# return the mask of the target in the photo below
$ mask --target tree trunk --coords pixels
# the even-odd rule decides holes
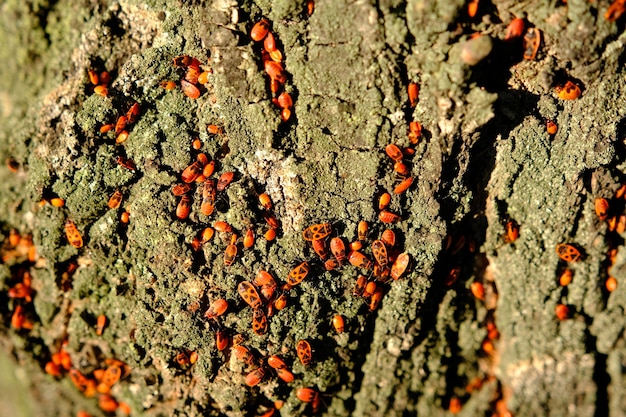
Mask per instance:
[[[283,404],[276,416],[319,415],[333,416],[482,415],[618,416],[626,409],[624,325],[626,262],[624,239],[625,130],[624,19],[607,20],[608,1],[411,1],[352,2],[328,0],[257,2],[76,2],[64,0],[53,2],[8,2],[1,7],[0,153],[9,163],[0,172],[1,233],[5,236],[1,273],[3,370],[3,409],[10,415],[69,416],[83,409],[96,417],[107,397],[72,384],[70,374],[92,380],[116,358],[131,367],[118,383],[98,387],[139,416],[261,415]],[[217,195],[209,216],[206,186],[192,180],[190,215],[179,220],[181,199],[170,191],[201,152],[216,163],[214,179],[233,171],[235,180]],[[332,238],[354,243],[359,221],[369,222],[369,233],[360,250],[377,268],[356,268],[346,259],[330,272],[301,232],[311,225],[330,223],[313,231],[327,249]],[[265,16],[283,59],[285,83],[294,106],[272,102],[271,82],[264,68],[263,43],[251,40],[251,28]],[[238,293],[239,282],[252,281],[261,269],[271,273],[278,286],[255,312]],[[136,101],[141,109],[124,143],[116,143],[117,132],[100,132],[101,126],[117,122]],[[194,100],[180,88],[197,67],[182,55],[198,59],[208,79]],[[409,269],[398,279],[384,278],[385,258],[391,266],[401,252],[410,255]],[[72,371],[60,369],[57,377],[45,374],[46,365],[59,350],[70,354]],[[296,377],[292,383],[283,382],[267,360],[278,354]],[[393,194],[387,211],[401,217],[396,223],[384,223],[378,199],[385,191]],[[88,70],[112,75],[105,98],[90,80]],[[373,297],[354,294],[359,273],[379,288]],[[73,220],[85,244],[80,249],[67,242],[65,221]],[[300,339],[312,345],[312,362],[304,367],[295,353]],[[217,318],[204,317],[212,301],[226,298],[229,309]],[[395,232],[397,242],[383,254],[377,241],[386,228]],[[15,295],[26,270],[32,275],[32,298]],[[385,151],[388,144],[399,145],[405,173]],[[258,336],[253,330],[253,319],[267,314],[268,332]],[[293,267],[307,260],[311,270],[300,284]],[[198,237],[206,227],[218,228],[212,239],[198,246]],[[109,208],[107,201],[117,189],[124,196],[120,208]],[[515,18],[524,18],[524,30],[507,34],[507,26]],[[224,254],[230,243],[238,249],[234,262],[228,267]],[[241,346],[255,357],[248,365],[235,356]],[[399,195],[391,191],[407,176],[415,180]],[[24,328],[16,330],[15,311],[20,308],[26,313]],[[332,326],[334,315],[342,315],[346,329],[340,333]],[[272,300],[285,293],[288,306],[279,311]],[[263,237],[272,227],[272,215],[278,223],[276,240]],[[248,229],[257,237],[251,249],[242,244]],[[229,347],[218,351],[217,334],[228,336]],[[101,336],[95,332],[99,315],[108,318]],[[315,390],[309,403],[301,401],[304,386]],[[194,364],[177,360],[193,351],[199,355]],[[12,228],[24,238],[17,246],[9,241]],[[246,385],[257,368],[261,380],[254,388]],[[259,194],[268,193],[272,209],[259,204]],[[409,132],[410,121],[421,123],[421,135]],[[567,269],[573,273],[569,285],[559,278]],[[408,97],[408,85],[417,84],[419,95]],[[220,231],[217,221],[227,222],[234,231]],[[556,134],[548,133],[548,119],[558,125]],[[608,213],[601,211],[598,198],[608,201]],[[30,234],[38,255],[29,254]],[[541,39],[536,55],[531,40]],[[130,223],[119,222],[126,211]],[[172,80],[173,91],[161,86]]]

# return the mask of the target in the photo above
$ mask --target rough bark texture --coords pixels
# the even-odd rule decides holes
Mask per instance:
[[[505,404],[514,416],[619,416],[626,408],[624,393],[626,272],[623,235],[610,231],[594,212],[595,197],[609,198],[612,217],[625,208],[612,196],[625,180],[625,19],[610,23],[604,17],[609,1],[481,1],[477,17],[469,18],[464,0],[358,2],[318,0],[310,17],[301,1],[217,1],[200,2],[122,1],[12,1],[0,5],[0,156],[19,162],[18,173],[0,167],[0,231],[7,237],[11,228],[31,234],[41,259],[32,266],[12,257],[0,265],[3,371],[1,411],[7,415],[69,416],[81,409],[100,416],[96,398],[85,398],[66,376],[56,379],[42,370],[65,339],[75,367],[87,374],[114,356],[131,366],[131,374],[113,387],[112,395],[130,405],[133,415],[260,415],[282,399],[281,416],[311,415],[312,407],[296,399],[296,389],[311,386],[322,393],[319,413],[331,416],[447,415],[457,399],[463,404],[460,415],[489,415]],[[410,273],[382,286],[385,295],[379,308],[370,313],[367,301],[351,294],[358,271],[348,264],[328,273],[300,232],[311,224],[329,222],[346,243],[355,239],[358,221],[370,222],[370,242],[387,227],[378,220],[377,196],[396,185],[391,162],[383,150],[390,142],[416,149],[409,163],[415,182],[406,193],[392,198],[390,209],[403,217],[395,226],[400,249],[411,255]],[[200,214],[201,188],[194,191],[191,218],[181,222],[174,215],[178,201],[169,190],[198,153],[191,148],[192,137],[202,140],[202,151],[218,161],[216,172],[235,171],[237,179],[219,196],[215,215]],[[308,278],[288,292],[288,307],[269,318],[269,333],[258,337],[251,330],[252,311],[237,294],[237,284],[265,268],[283,283],[292,267],[305,259],[313,266]],[[291,121],[283,124],[271,98],[259,47],[249,38],[250,28],[266,16],[282,50],[294,107]],[[271,370],[257,387],[247,387],[243,378],[251,369],[215,346],[217,329],[240,335],[259,358],[281,354],[296,376],[294,383],[282,383]],[[161,88],[160,81],[182,78],[172,59],[185,53],[207,64],[214,70],[199,100]],[[224,267],[223,254],[231,236],[219,233],[197,253],[189,245],[200,230],[218,220],[228,221],[240,236],[251,227],[258,236],[254,248],[241,250],[233,266]],[[7,297],[18,268],[30,267],[36,293],[26,310],[35,328],[17,331],[11,328],[12,310],[23,301]],[[507,25],[516,16],[542,31],[543,39],[536,59],[523,61],[521,40],[504,41]],[[113,134],[99,134],[101,124],[114,122],[136,100],[142,111],[126,142],[116,146]],[[261,238],[267,227],[256,198],[261,191],[270,194],[281,228],[274,243]],[[558,243],[576,244],[583,258],[566,266],[573,270],[573,282],[564,288],[557,280],[566,265],[554,251]],[[95,95],[86,73],[90,69],[111,71],[110,97]],[[582,95],[572,102],[558,99],[554,87],[568,78],[582,86]],[[231,307],[218,323],[202,317],[210,301],[226,297]],[[306,368],[296,359],[295,346],[301,338],[314,345],[314,362]],[[63,224],[72,218],[86,244],[79,250],[67,244]],[[173,359],[183,348],[198,352],[199,361],[183,368]],[[406,139],[410,120],[422,123],[423,137],[415,147]],[[504,224],[513,218],[520,226],[520,238],[507,243]],[[108,209],[107,200],[116,188],[125,194],[121,209]],[[420,85],[418,106],[411,108],[407,94],[409,81]],[[344,315],[347,331],[338,335],[330,323],[335,314]],[[474,281],[485,284],[486,300],[476,300],[469,288]],[[133,173],[116,164],[116,156],[130,157],[139,167]],[[489,325],[500,330],[492,352],[485,351]],[[559,322],[554,314],[557,303],[569,306],[571,318]],[[96,336],[94,325],[100,313],[110,320],[102,336]],[[37,204],[55,195],[66,200],[63,208]],[[473,67],[463,62],[463,51],[474,57],[489,53]],[[553,137],[546,132],[545,119],[556,121],[559,130]],[[69,281],[62,277],[70,262],[79,266]],[[609,274],[619,285],[612,294],[604,289]],[[118,222],[124,208],[132,214],[128,227]],[[492,41],[466,43],[476,31]],[[207,134],[209,123],[223,127],[223,135]],[[459,279],[446,286],[452,269],[459,268]],[[21,395],[36,402],[22,406]]]

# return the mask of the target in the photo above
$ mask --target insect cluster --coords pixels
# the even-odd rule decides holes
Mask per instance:
[[[85,374],[73,366],[72,359],[70,355],[65,348],[67,342],[63,342],[59,350],[51,355],[51,360],[45,364],[45,369],[46,373],[56,378],[61,378],[67,375],[74,385],[84,396],[89,398],[98,396],[98,402],[99,406],[104,412],[113,413],[118,410],[125,415],[129,415],[131,412],[130,406],[126,403],[121,401],[118,402],[111,393],[111,388],[119,381],[127,377],[130,373],[130,367],[121,361],[113,358],[107,358],[103,361],[104,367],[97,368],[88,374]]]
[[[262,18],[253,27],[250,33],[251,40],[259,43],[263,41],[261,52],[261,59],[264,69],[270,80],[270,90],[272,94],[272,103],[281,109],[281,121],[286,122],[291,118],[293,105],[293,100],[290,94],[286,91],[287,75],[282,63],[283,55],[278,46],[276,38],[270,27],[270,23],[268,19]]]
[[[21,235],[16,229],[11,229],[0,250],[3,264],[11,265],[12,274],[11,281],[12,285],[8,290],[8,297],[12,299],[13,309],[11,316],[11,327],[18,331],[23,330],[29,331],[33,328],[34,309],[32,303],[35,292],[32,286],[31,267],[35,267],[40,259],[32,240],[32,236],[28,235]]]

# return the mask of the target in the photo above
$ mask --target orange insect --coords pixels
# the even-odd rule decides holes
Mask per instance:
[[[291,108],[293,105],[293,101],[291,97],[288,93],[284,92],[278,96],[278,106],[283,109],[287,108]]]
[[[296,394],[297,398],[303,402],[307,403],[316,401],[319,397],[319,393],[315,390],[311,388],[299,388],[296,392]]]
[[[184,183],[190,183],[194,181],[203,171],[203,166],[202,162],[197,160],[190,165],[182,172],[181,177]]]
[[[82,237],[75,224],[71,219],[67,219],[65,223],[65,230],[66,236],[69,242],[73,247],[77,248],[81,248],[83,245],[83,241]]]
[[[222,134],[223,133],[223,129],[222,128],[218,126],[213,124],[209,124],[207,127],[207,129],[208,133],[216,135],[218,134]]]
[[[303,232],[303,238],[308,241],[319,240],[323,239],[328,236],[332,232],[332,228],[330,223],[324,223],[320,224],[315,224],[306,228]]]
[[[177,184],[172,187],[172,192],[174,196],[180,196],[184,194],[185,194],[191,190],[191,186],[188,184]]]
[[[349,254],[348,259],[351,265],[352,265],[358,268],[362,268],[367,269],[371,268],[372,264],[371,260],[368,259],[365,255],[358,251],[354,251]]]
[[[194,138],[192,142],[192,148],[195,150],[200,150],[202,146],[202,143],[199,138]]]
[[[135,123],[137,120],[140,113],[140,107],[138,103],[134,103],[129,109],[127,113],[126,114],[127,122],[131,124]]]
[[[246,248],[250,248],[254,245],[255,239],[254,232],[252,229],[248,229],[243,239],[243,246]]]
[[[9,244],[13,247],[17,246],[19,243],[21,238],[19,232],[15,229],[11,229],[9,233]]]
[[[573,272],[569,269],[565,269],[562,273],[559,278],[559,285],[564,286],[564,287],[570,284],[572,280],[573,276]]]
[[[234,347],[233,345],[232,351],[235,355],[236,358],[245,363],[249,365],[250,365],[254,364],[255,360],[254,356],[250,350],[243,346],[239,345],[235,345]]]
[[[52,198],[50,201],[50,204],[54,207],[62,207],[65,205],[65,201],[61,198],[57,197],[56,198]]]
[[[335,329],[338,333],[343,333],[345,328],[344,318],[340,315],[335,315],[333,318],[332,322]]]
[[[224,172],[220,177],[217,184],[217,191],[222,191],[233,181],[234,177],[234,172]]]
[[[259,42],[263,40],[267,35],[270,28],[270,24],[268,20],[263,18],[257,22],[253,27],[251,31],[250,36],[254,41]]]
[[[227,247],[224,253],[224,265],[227,266],[231,266],[234,262],[237,255],[238,251],[236,244],[235,245],[236,239],[236,235],[232,235],[231,242]]]
[[[270,81],[270,89],[272,93],[272,94],[276,95],[281,90],[282,86],[282,84],[278,81],[274,79],[273,79],[271,80]],[[277,103],[277,99],[273,98],[272,101],[275,105],[279,105]]]
[[[362,240],[360,241],[366,240],[368,232],[368,223],[365,221],[361,221],[358,223],[357,230],[357,234],[358,240]]]
[[[124,211],[120,216],[120,222],[123,224],[128,224],[130,219],[129,218],[130,214],[128,211]]]
[[[389,263],[387,250],[384,243],[380,240],[376,240],[372,242],[372,253],[374,257],[377,262],[381,267],[384,267]]]
[[[413,121],[409,123],[409,132],[408,137],[411,144],[416,145],[419,141],[422,135],[422,127],[421,123],[414,121]]]
[[[362,295],[364,298],[368,298],[372,296],[375,292],[377,290],[377,286],[376,282],[372,281],[369,281],[365,286],[365,288]]]
[[[525,28],[525,24],[524,19],[519,18],[515,18],[509,23],[504,40],[511,40],[522,36]]]
[[[370,301],[369,310],[371,311],[375,311],[378,307],[381,301],[383,296],[383,292],[382,288],[377,288],[372,295]]]
[[[304,340],[299,340],[296,346],[297,355],[302,365],[307,366],[311,363],[312,359],[312,350],[310,345],[308,341]]]
[[[444,281],[444,283],[447,287],[451,286],[456,282],[460,275],[461,271],[461,270],[460,266],[455,266],[449,270]]]
[[[263,379],[264,378],[266,373],[266,369],[262,367],[261,367],[252,371],[246,375],[245,380],[246,384],[251,387],[258,385]]]
[[[276,369],[277,376],[282,380],[287,383],[292,383],[295,378],[292,372],[287,369],[280,368],[282,369]]]
[[[409,167],[402,161],[398,161],[394,163],[394,172],[395,170],[399,177],[408,177],[410,173]],[[395,193],[398,194],[400,193]]]
[[[470,286],[470,289],[475,298],[479,300],[484,300],[485,298],[485,291],[484,287],[482,283],[475,281],[477,282],[473,282]]]
[[[283,309],[287,306],[287,298],[285,293],[283,293],[279,296],[278,296],[274,302],[274,308],[279,311]]]
[[[605,283],[605,288],[606,288],[608,292],[612,292],[616,290],[618,284],[616,278],[613,277],[613,276],[609,276],[611,277],[608,277]]]
[[[568,244],[556,244],[556,252],[561,259],[567,262],[576,262],[581,258],[581,254],[579,250],[573,246]]]
[[[229,233],[233,231],[233,229],[231,225],[226,222],[222,221],[216,221],[213,225],[216,231],[225,233]]]
[[[608,8],[604,15],[605,19],[610,22],[613,22],[620,18],[624,12],[626,12],[626,0],[615,0]]]
[[[458,397],[454,396],[450,398],[449,404],[448,411],[453,414],[458,414],[462,409],[462,403],[461,401]]]
[[[467,6],[467,9],[468,15],[471,19],[477,15],[479,4],[479,0],[470,0]]]
[[[99,80],[101,84],[109,84],[109,83],[111,80],[110,73],[106,71],[102,71],[99,75]]]
[[[261,288],[261,292],[263,296],[267,299],[271,298],[277,286],[275,281],[271,274],[266,271],[261,270],[254,279],[253,283],[257,286]]]
[[[126,126],[127,122],[127,117],[122,115],[122,116],[119,117],[115,125],[115,133],[118,134],[122,132]]]
[[[107,323],[107,317],[102,314],[97,317],[96,334],[99,336],[101,336]]]
[[[548,133],[548,134],[552,136],[556,134],[558,130],[558,127],[556,123],[551,120],[547,119],[549,120],[546,120],[546,129]]]
[[[187,195],[183,195],[180,200],[177,206],[176,213],[176,217],[181,220],[182,220],[186,219],[189,215],[189,214],[191,207],[191,199],[192,198]]]
[[[255,287],[249,282],[243,280],[238,286],[238,292],[244,300],[248,304],[255,310],[261,308],[262,301],[260,296]]]
[[[415,107],[417,104],[419,96],[419,88],[418,84],[414,83],[409,83],[408,87],[407,88],[408,95],[411,107]]]
[[[212,214],[214,210],[214,206],[216,199],[216,193],[215,182],[211,179],[207,179],[204,183],[202,194],[203,194],[203,198],[201,206],[201,211],[203,215],[208,216]]]
[[[87,388],[89,386],[89,382],[88,378],[79,371],[76,369],[72,368],[69,372],[70,379],[77,388],[79,391],[84,392]]]
[[[603,221],[607,219],[609,209],[609,205],[608,201],[604,198],[596,198],[594,202],[595,211],[598,217]]]
[[[116,160],[117,163],[121,166],[134,172],[137,168],[135,164],[131,159],[125,158],[121,156],[118,156]]]
[[[505,241],[509,243],[515,242],[519,237],[519,227],[517,224],[514,220],[508,220],[505,226],[506,232]]]
[[[307,0],[306,3],[307,11],[307,15],[310,16],[313,14],[315,6],[315,4],[314,0]]]
[[[125,131],[120,132],[116,138],[116,142],[117,144],[121,144],[125,142],[128,138],[129,134],[129,132],[124,130]]]
[[[200,241],[202,245],[210,240],[211,240],[214,235],[214,229],[210,227],[206,227],[202,232],[201,235],[201,239]]]
[[[101,393],[108,393],[113,385],[118,382],[122,375],[122,367],[115,365],[113,365],[108,367],[103,373],[101,378],[101,382],[98,386],[97,390]]]
[[[388,229],[384,230],[381,236],[381,240],[386,246],[392,248],[395,244],[396,238],[395,233],[391,230]]]
[[[118,404],[118,408],[122,414],[126,415],[130,415],[132,411],[130,405],[125,402],[120,401]]]
[[[24,309],[21,305],[17,305],[14,310],[12,315],[11,322],[12,327],[17,330],[25,329],[32,330],[32,324],[26,317]]]
[[[268,365],[275,369],[285,369],[288,367],[285,363],[279,356],[275,355],[271,355],[271,356],[267,358],[267,361]]]
[[[268,194],[267,193],[263,193],[259,195],[259,201],[262,206],[267,210],[271,210],[272,208],[272,202]]]
[[[161,83],[160,81],[160,86],[166,90],[172,90],[176,88],[176,86],[175,82],[171,81],[162,81]]]
[[[413,177],[409,177],[407,178],[406,178],[402,181],[394,188],[393,192],[396,194],[401,194],[403,193],[412,185],[413,181]]]
[[[262,335],[266,333],[268,327],[267,318],[265,312],[262,308],[257,308],[253,310],[252,327],[254,332],[258,335]]]
[[[326,260],[328,255],[327,250],[326,252],[325,241],[323,240],[313,240],[312,243],[313,249],[322,260]],[[345,252],[344,255],[345,257]]]
[[[556,315],[558,319],[562,321],[568,319],[570,316],[570,310],[568,306],[563,304],[557,304],[555,310]]]
[[[334,270],[339,267],[339,262],[335,259],[329,259],[324,262],[324,266],[327,271],[331,271]]]
[[[341,264],[346,257],[345,250],[345,245],[342,239],[338,237],[333,237],[330,242],[330,249],[337,261]]]
[[[224,350],[228,347],[229,341],[228,335],[226,330],[221,329],[216,332],[216,346],[219,351],[223,351]]]
[[[280,228],[280,225],[276,217],[268,213],[267,213],[263,215],[264,219],[272,229],[276,229]]]
[[[406,252],[402,252],[404,253],[399,254],[393,264],[391,270],[390,276],[395,280],[399,279],[407,270],[410,262],[410,255]]]
[[[275,239],[276,239],[276,229],[272,228],[271,228],[262,236],[269,242],[270,242]]]
[[[287,80],[282,64],[274,61],[266,61],[264,65],[265,70],[271,80],[277,80],[280,84],[284,85]]]
[[[580,96],[581,92],[580,87],[570,80],[568,80],[564,85],[555,87],[555,91],[560,99],[565,100],[572,100],[576,99]]]
[[[108,95],[108,88],[104,85],[99,85],[94,88],[94,93],[103,97],[107,97]]]
[[[269,52],[270,53],[273,51],[277,50],[276,43],[274,35],[270,32],[268,32],[263,44],[265,51]]]
[[[212,302],[207,310],[204,315],[208,319],[214,319],[224,314],[228,308],[228,301],[224,299],[217,299]]]
[[[114,397],[111,396],[106,394],[102,394],[99,398],[98,403],[99,407],[105,412],[110,413],[114,413],[116,409],[117,409],[119,404],[117,402]]]
[[[215,167],[215,161],[211,161],[205,165],[203,169],[202,175],[206,178],[208,178],[214,173]]]
[[[362,296],[365,290],[367,283],[367,278],[363,275],[359,275],[357,278],[352,294],[355,296]]]
[[[179,67],[190,67],[188,66],[199,67],[201,62],[194,58],[187,55],[181,55],[173,58],[173,65]]]
[[[112,124],[105,124],[101,126],[99,130],[102,134],[106,133],[110,131],[114,128],[114,125]]]
[[[110,198],[108,202],[108,207],[111,209],[116,209],[120,206],[123,196],[121,192],[122,191],[116,190]]]
[[[354,241],[349,244],[349,247],[351,251],[357,251],[361,250],[363,246],[361,241],[357,240],[358,241]]]
[[[51,361],[50,361],[48,362],[47,362],[44,369],[46,373],[54,377],[59,378],[63,376],[60,366]]]
[[[403,157],[402,151],[401,150],[397,145],[393,144],[390,144],[386,146],[385,151],[386,153],[392,160],[397,161],[401,161]]]
[[[290,287],[294,286],[300,283],[308,275],[310,268],[309,263],[305,261],[300,264],[291,270],[287,278],[287,285]]]
[[[199,84],[204,85],[208,83],[209,81],[209,76],[212,72],[212,70],[210,71],[203,71],[203,72],[199,74],[197,81]]]
[[[389,204],[391,200],[391,195],[388,193],[386,192],[382,194],[379,199],[379,205],[378,203],[379,210],[382,210],[386,208]]]
[[[527,29],[523,39],[523,48],[524,52],[522,57],[527,60],[535,60],[539,47],[541,43],[541,30],[534,28]]]
[[[190,355],[189,357],[189,352],[186,348],[184,350],[178,353],[175,357],[176,362],[181,366],[187,366],[191,364]]]
[[[399,221],[401,217],[397,214],[387,211],[381,211],[379,214],[379,219],[384,223],[394,223]]]
[[[180,82],[181,84],[181,88],[184,94],[190,98],[195,100],[196,99],[200,96],[200,92],[198,88],[191,83],[185,80],[181,80]]]
[[[95,71],[90,69],[90,70],[87,71],[89,80],[93,85],[98,85],[99,81],[99,79],[98,75]]]
[[[187,70],[185,74],[185,80],[192,84],[197,84],[200,73],[200,69],[196,67],[190,66]]]

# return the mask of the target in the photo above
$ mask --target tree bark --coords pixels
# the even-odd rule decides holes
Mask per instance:
[[[72,367],[89,377],[113,357],[129,365],[131,372],[112,387],[111,396],[129,406],[133,415],[260,415],[284,401],[279,415],[378,416],[431,415],[484,415],[617,416],[623,413],[625,303],[624,203],[616,192],[625,182],[624,18],[607,21],[608,2],[480,1],[474,18],[464,0],[355,2],[318,0],[309,14],[305,2],[164,2],[160,1],[60,2],[8,2],[2,6],[0,29],[0,110],[0,154],[19,168],[0,168],[0,231],[5,237],[0,293],[5,299],[0,337],[10,372],[0,383],[10,415],[74,416],[80,409],[99,416],[98,396],[86,398],[71,382],[67,372],[56,378],[43,372],[46,364],[62,347],[71,355]],[[376,279],[373,270],[357,269],[346,261],[330,272],[301,234],[309,225],[331,223],[332,231],[325,240],[340,236],[345,244],[356,240],[358,222],[370,223],[362,251],[374,261],[371,245],[389,227],[398,239],[390,254],[409,253],[409,271],[397,280]],[[179,199],[170,190],[201,151],[217,164],[213,178],[232,170],[236,179],[218,195],[213,215],[202,215],[203,187],[192,184],[190,218],[179,220],[175,214]],[[265,16],[283,56],[287,91],[295,101],[287,123],[274,103],[262,59],[262,43],[250,40],[250,29]],[[268,333],[258,336],[252,330],[253,311],[237,292],[238,283],[252,280],[261,269],[271,272],[288,306],[268,317]],[[198,59],[210,73],[196,100],[187,97],[178,85],[188,70],[172,64],[181,54]],[[516,17],[542,35],[536,57],[524,59],[523,35],[506,39],[508,24]],[[408,150],[403,157],[414,181],[405,193],[391,193],[399,181],[385,147],[391,143]],[[100,126],[117,121],[136,101],[142,109],[125,142],[116,145],[114,132],[100,133]],[[376,282],[384,295],[378,308],[370,308],[371,299],[352,294],[359,273]],[[32,236],[39,259],[27,259],[7,242],[11,228]],[[218,232],[197,251],[192,248],[194,237],[217,221],[229,222],[235,232]],[[280,355],[295,375],[295,382],[285,384],[267,364],[268,355]],[[108,97],[95,94],[87,70],[111,72]],[[32,275],[33,302],[9,295],[26,270]],[[393,194],[388,210],[402,217],[394,225],[380,222],[378,199],[384,191]],[[284,292],[290,270],[305,260],[312,266],[304,281]],[[86,244],[74,249],[65,238],[65,220],[74,220]],[[313,346],[313,362],[304,367],[296,355],[296,343],[304,338]],[[256,357],[254,366],[236,359],[232,343],[237,337]],[[16,307],[23,306],[34,328],[17,330],[10,323]],[[215,320],[203,317],[212,300],[226,298],[228,311]],[[567,243],[582,254],[577,262],[562,261],[554,248]],[[296,397],[303,386],[320,392],[318,410]],[[575,100],[563,100],[558,88],[570,80],[582,90]],[[224,251],[235,233],[239,252],[232,266],[224,265]],[[276,240],[266,242],[267,216],[275,216],[280,224]],[[246,386],[245,376],[258,367],[266,372],[257,387]],[[595,199],[604,198],[610,203],[606,222],[596,214]],[[179,365],[175,356],[186,351],[199,354],[194,365]],[[408,137],[410,121],[422,124],[421,138],[413,144]],[[121,208],[110,209],[106,202],[116,189],[124,194]],[[220,331],[232,339],[228,348],[219,352],[215,340]],[[243,248],[241,239],[249,229],[257,235],[253,248]],[[337,333],[331,321],[338,313],[345,319],[345,332]],[[270,196],[274,207],[267,211],[257,201],[263,191]],[[574,272],[571,284],[562,286],[558,279],[566,268]],[[406,89],[411,82],[420,87],[413,107]],[[94,327],[100,314],[109,320],[101,336]],[[117,157],[133,160],[136,171],[117,164]],[[568,317],[557,320],[557,305],[567,305]],[[618,281],[612,293],[604,286],[610,276]],[[546,130],[547,119],[559,126],[555,135]],[[65,200],[62,208],[48,203],[54,196]],[[162,88],[163,80],[177,83],[173,91]],[[119,223],[124,211],[130,212],[130,223]],[[519,239],[506,231],[518,224]],[[207,132],[209,124],[221,128],[217,134]],[[193,138],[200,138],[200,150],[192,148]],[[25,406],[23,397],[37,399]]]

